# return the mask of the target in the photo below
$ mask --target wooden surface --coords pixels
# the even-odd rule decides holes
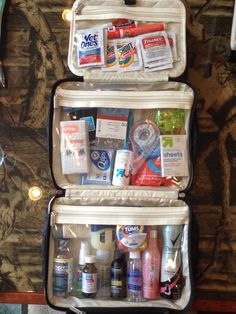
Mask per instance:
[[[13,0],[8,10],[7,23],[4,29],[3,52],[3,62],[9,88],[0,89],[0,144],[5,154],[5,164],[0,169],[0,248],[0,290],[7,293],[0,293],[0,302],[43,303],[44,299],[42,295],[43,285],[41,270],[42,258],[41,240],[44,218],[48,202],[55,192],[49,175],[47,145],[47,113],[51,89],[56,80],[71,76],[67,66],[67,58],[69,25],[60,18],[64,7],[71,7],[73,1],[45,0],[36,1],[24,0]],[[206,310],[211,305],[225,310],[235,305],[228,300],[236,299],[236,192],[236,106],[235,85],[236,87],[235,64],[229,63],[229,39],[232,19],[233,1],[190,0],[186,2],[188,10],[188,79],[195,87],[198,95],[196,120],[199,128],[195,174],[189,196],[199,229],[199,248],[196,261],[197,266],[196,277],[197,300],[193,308]],[[28,188],[37,184],[43,191],[43,199],[35,203],[28,199]],[[212,302],[206,300],[217,299]]]
[[[234,300],[225,300],[205,299],[196,299],[193,304],[192,308],[191,309],[192,311],[211,312],[213,313],[218,312],[225,312],[225,313],[229,312],[233,313],[236,312],[236,304]],[[0,293],[0,303],[6,303],[27,304],[47,304],[43,294],[42,293],[22,292],[17,292],[15,293]]]

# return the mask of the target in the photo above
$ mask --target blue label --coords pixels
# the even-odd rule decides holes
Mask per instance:
[[[141,270],[137,269],[133,269],[135,270],[130,270],[128,273],[128,291],[135,291],[133,292],[141,291],[142,289],[142,274]]]
[[[110,167],[111,163],[110,158],[107,152],[108,151],[102,150],[90,150],[90,157],[93,164],[99,169],[103,171],[108,170]]]
[[[88,132],[90,132],[95,131],[95,127],[94,118],[91,116],[87,116],[89,117],[83,117],[79,120],[85,120],[87,122],[88,128]]]

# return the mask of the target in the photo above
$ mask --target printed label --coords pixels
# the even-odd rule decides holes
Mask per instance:
[[[127,127],[128,119],[127,117],[118,117],[102,115],[98,115],[97,120],[96,137],[107,138],[111,138],[116,139],[125,140],[127,131]]]
[[[92,273],[94,274],[88,273],[86,273],[82,272],[82,292],[87,293],[96,293],[97,289],[97,273]]]
[[[56,258],[58,259],[54,259],[54,279],[53,288],[54,292],[59,293],[66,293],[70,291],[72,287],[72,279],[73,263],[73,259],[60,259]]]
[[[146,49],[148,48],[157,47],[157,48],[163,46],[167,45],[166,44],[166,42],[164,36],[156,36],[154,37],[146,38],[142,40],[143,47]]]
[[[133,270],[128,272],[128,291],[133,292],[141,291],[142,289],[142,274],[141,270],[137,269],[135,269]]]
[[[189,176],[188,158],[187,147],[187,135],[170,135],[166,136],[162,135],[164,136],[160,136],[161,150],[161,161],[162,175],[163,177],[170,176]]]

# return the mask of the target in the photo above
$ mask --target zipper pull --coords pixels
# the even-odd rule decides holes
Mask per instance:
[[[72,312],[79,314],[85,314],[87,313],[78,309],[73,306],[69,308]]]
[[[50,219],[50,226],[53,227],[55,226],[56,221],[56,217],[55,213],[51,212]]]
[[[136,5],[136,0],[124,0],[125,5]]]

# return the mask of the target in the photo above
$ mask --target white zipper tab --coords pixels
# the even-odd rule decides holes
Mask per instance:
[[[54,212],[51,212],[50,219],[50,226],[53,227],[55,226],[56,220],[56,216]]]

